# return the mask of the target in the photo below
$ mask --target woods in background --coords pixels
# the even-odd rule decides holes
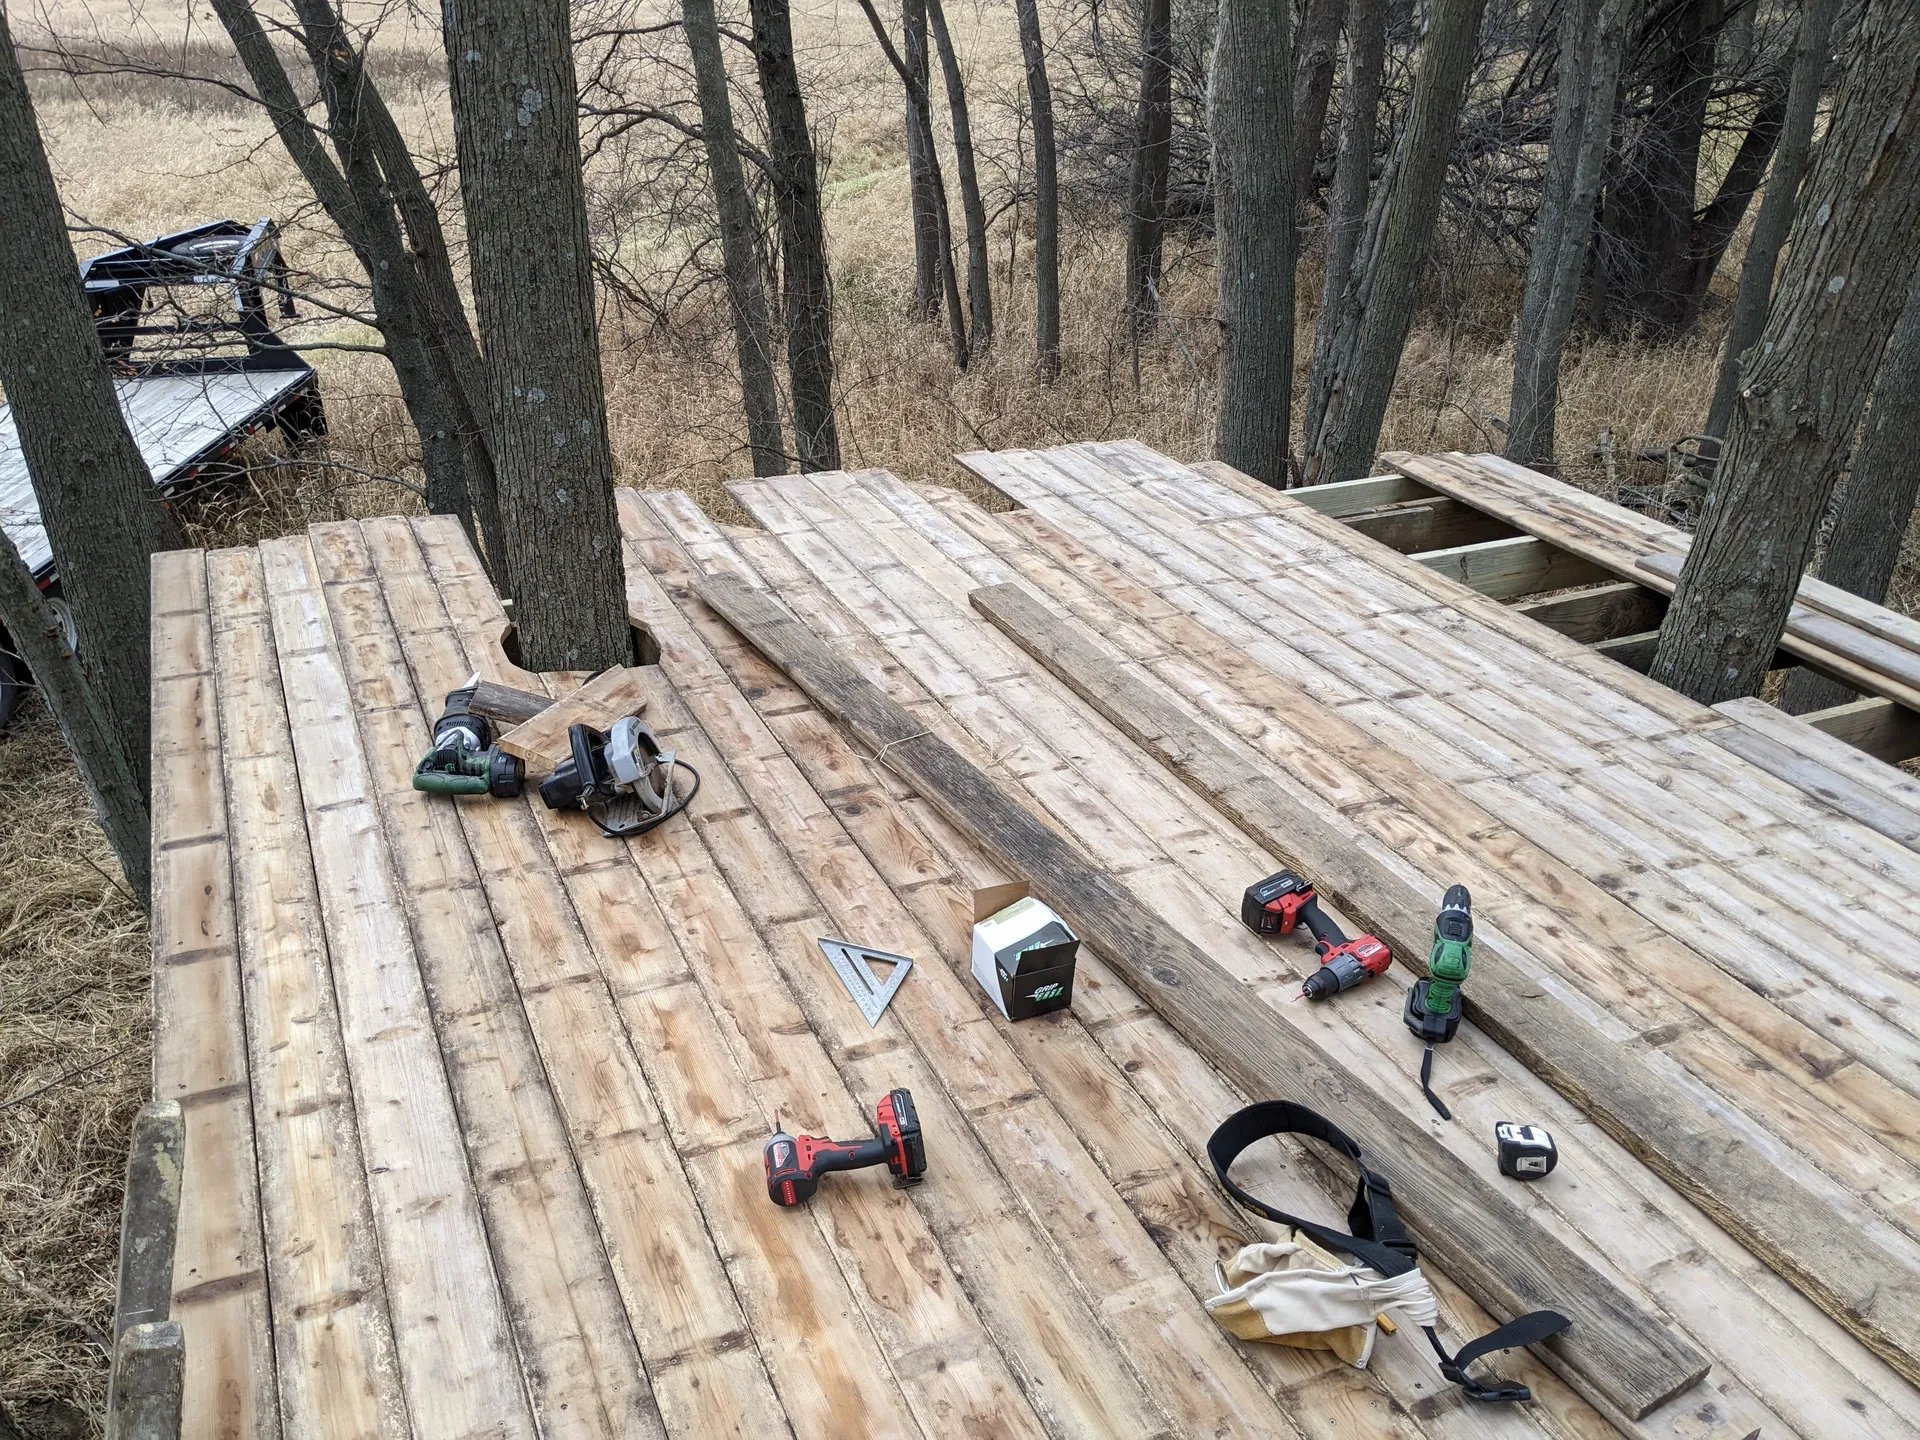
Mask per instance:
[[[1763,679],[1800,570],[1817,557],[1831,580],[1879,600],[1895,571],[1916,485],[1902,442],[1920,383],[1920,262],[1907,236],[1919,18],[1878,0],[1166,0],[851,1],[828,42],[798,43],[788,0],[693,0],[647,12],[607,0],[455,0],[441,16],[453,155],[402,129],[390,101],[382,26],[318,0],[213,0],[239,83],[82,37],[38,36],[34,67],[76,76],[165,74],[258,107],[359,276],[328,282],[327,310],[363,323],[394,372],[429,507],[462,519],[515,611],[527,663],[588,667],[625,656],[629,642],[610,489],[616,469],[601,368],[612,332],[720,339],[710,354],[737,388],[736,465],[760,475],[841,467],[849,390],[835,335],[854,302],[835,278],[833,172],[839,116],[820,78],[854,47],[872,47],[905,183],[897,292],[881,297],[947,374],[1055,390],[1063,376],[1082,387],[1085,434],[1112,429],[1114,395],[1156,352],[1178,357],[1217,456],[1276,487],[1351,479],[1370,472],[1396,395],[1419,380],[1407,343],[1440,292],[1510,317],[1511,389],[1469,398],[1487,449],[1553,471],[1589,457],[1598,439],[1561,422],[1567,355],[1608,336],[1654,364],[1728,317],[1714,398],[1672,442],[1694,453],[1680,489],[1700,530],[1664,631],[1656,674],[1703,700],[1752,691]],[[75,597],[82,636],[145,583],[127,578],[170,523],[145,503],[103,568],[60,517],[68,459],[49,459],[43,501],[76,575],[114,573]],[[1019,59],[1005,81],[985,85],[968,46],[988,34]],[[1834,704],[1832,683],[1797,678],[1790,704]],[[959,390],[944,400],[961,429],[988,440]],[[1063,331],[1063,284],[1100,302],[1079,312]],[[123,678],[94,676],[109,721]],[[1054,431],[992,436],[994,444],[1079,437]]]

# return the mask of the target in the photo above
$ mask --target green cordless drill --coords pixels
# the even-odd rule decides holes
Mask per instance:
[[[444,714],[434,723],[432,748],[413,773],[413,788],[424,792],[445,795],[491,795],[499,799],[521,795],[525,778],[522,760],[494,745],[493,727],[487,717],[470,709],[475,687],[471,685],[448,693]]]
[[[1421,1070],[1422,1091],[1442,1118],[1452,1118],[1448,1109],[1432,1091],[1430,1084],[1434,1047],[1454,1038],[1462,1015],[1461,987],[1471,970],[1473,928],[1470,893],[1464,885],[1454,885],[1446,891],[1435,923],[1428,975],[1415,982],[1408,993],[1403,1020],[1411,1032],[1426,1044]]]

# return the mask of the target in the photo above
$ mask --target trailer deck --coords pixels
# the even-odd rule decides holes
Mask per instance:
[[[313,368],[297,361],[288,369],[236,370],[220,373],[116,376],[115,392],[136,446],[158,489],[169,493],[191,479],[195,472],[274,420],[280,412],[316,387]],[[30,571],[41,577],[52,571],[53,557],[9,405],[0,404],[0,522]]]
[[[188,1126],[173,1304],[186,1336],[189,1435],[884,1434],[1878,1437],[1920,1434],[1907,1313],[1920,1271],[1919,804],[1895,771],[1778,712],[1704,708],[1312,505],[1122,443],[963,457],[1014,509],[868,470],[735,484],[760,529],[716,525],[680,492],[619,493],[631,611],[661,648],[641,671],[651,724],[704,778],[689,814],[626,844],[538,803],[430,799],[409,786],[442,696],[474,673],[558,694],[577,678],[520,673],[499,649],[507,620],[455,523],[442,518],[335,523],[245,549],[162,556],[154,573],[156,1096],[183,1102]],[[1529,1214],[1713,1362],[1705,1381],[1632,1418],[1570,1383],[1552,1347],[1487,1362],[1536,1388],[1531,1406],[1476,1407],[1442,1379],[1417,1336],[1383,1337],[1370,1367],[1230,1339],[1203,1311],[1215,1260],[1262,1232],[1213,1182],[1205,1139],[1245,1098],[1099,956],[1083,949],[1072,1009],[1010,1026],[967,974],[973,888],[1012,877],[697,597],[708,574],[764,586],[856,668],[1208,950],[1257,1006],[1284,1006],[1316,961],[1303,941],[1261,942],[1237,923],[1240,891],[1279,863],[1247,830],[987,623],[973,592],[1008,582],[1100,633],[1112,658],[1350,829],[1352,845],[1435,896],[1459,879],[1527,983],[1583,1018],[1627,1066],[1684,1096],[1812,1197],[1807,1230],[1861,1236],[1889,1261],[1877,1296],[1825,1295],[1818,1277],[1785,1278],[1649,1163],[1661,1126],[1627,1144],[1471,1023],[1436,1062],[1453,1124],[1427,1110],[1400,1012],[1408,971],[1286,1017],[1399,1106],[1458,1167],[1510,1187]],[[911,1086],[930,1148],[928,1181],[899,1193],[872,1172],[832,1177],[804,1210],[769,1205],[759,1158],[776,1110],[791,1132],[859,1136],[880,1094]],[[1276,1144],[1235,1171],[1256,1194],[1340,1224],[1351,1184]],[[871,1029],[815,946],[830,934],[919,961]],[[1564,1154],[1556,1174],[1524,1189],[1493,1177],[1496,1120],[1545,1124]],[[1428,1266],[1455,1344],[1492,1323],[1453,1277]]]

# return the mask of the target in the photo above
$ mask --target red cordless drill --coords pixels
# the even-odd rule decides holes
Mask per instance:
[[[895,1184],[902,1187],[918,1183],[927,1171],[924,1143],[909,1091],[900,1087],[890,1092],[876,1107],[875,1136],[865,1141],[839,1141],[818,1137],[789,1135],[776,1123],[776,1131],[767,1144],[764,1156],[769,1197],[778,1206],[793,1207],[812,1197],[823,1173],[885,1165],[894,1177]]]
[[[1321,959],[1320,969],[1306,980],[1301,994],[1309,1000],[1319,1001],[1384,973],[1392,963],[1390,947],[1370,933],[1351,939],[1317,906],[1317,894],[1311,883],[1293,871],[1282,871],[1248,888],[1243,898],[1242,920],[1258,934],[1290,934],[1298,923],[1306,923]]]

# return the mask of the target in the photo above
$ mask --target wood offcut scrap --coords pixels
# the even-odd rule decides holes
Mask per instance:
[[[499,748],[523,760],[531,773],[546,774],[566,762],[570,755],[569,729],[578,722],[604,731],[621,718],[640,713],[647,704],[644,670],[633,666],[607,669],[567,695],[553,701],[489,682],[481,682],[473,701],[473,709],[503,721],[517,719],[521,722],[499,736]]]

